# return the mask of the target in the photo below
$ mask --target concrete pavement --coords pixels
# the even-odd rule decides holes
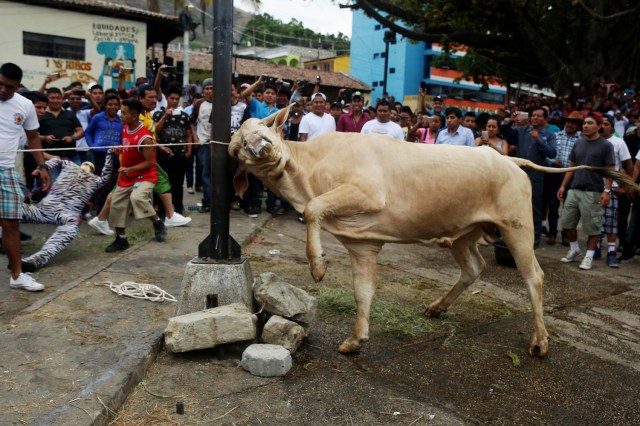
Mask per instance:
[[[86,223],[82,225],[77,239],[51,264],[34,274],[37,280],[46,286],[41,294],[9,289],[5,257],[1,266],[0,285],[0,346],[0,406],[0,424],[73,425],[106,423],[104,411],[117,409],[130,391],[141,379],[157,353],[168,318],[175,314],[176,303],[157,303],[117,295],[98,283],[131,281],[155,284],[173,295],[178,295],[186,264],[197,255],[197,245],[208,235],[209,215],[192,212],[193,220],[188,226],[168,229],[169,237],[163,244],[152,239],[152,227],[148,221],[134,221],[127,231],[129,239],[138,242],[125,252],[113,254],[104,253],[104,249],[113,239],[96,233]],[[271,216],[265,213],[253,220],[238,212],[232,212],[230,233],[241,244]],[[35,237],[23,246],[23,252],[30,253],[37,250],[53,230],[53,226],[26,224],[21,228]],[[195,204],[198,196],[186,194],[185,204]]]
[[[6,257],[0,268],[5,285],[0,287],[0,340],[3,349],[0,354],[0,402],[4,408],[0,413],[0,424],[74,425],[107,423],[105,412],[118,408],[152,363],[161,345],[162,334],[168,318],[174,315],[176,307],[173,303],[157,303],[118,296],[99,283],[132,281],[155,284],[174,295],[178,295],[186,264],[197,254],[197,245],[208,234],[209,216],[193,212],[193,223],[186,227],[169,229],[169,239],[164,244],[152,240],[151,224],[146,221],[134,222],[128,233],[135,245],[125,252],[113,255],[103,252],[112,238],[100,235],[84,224],[76,241],[48,266],[34,275],[47,287],[43,293],[30,293],[9,289]],[[607,352],[606,342],[597,345],[596,341],[612,333],[612,328],[583,318],[582,325],[594,332],[593,342],[571,338],[582,335],[581,326],[573,326],[572,309],[566,309],[566,303],[556,304],[552,287],[550,302],[546,306],[548,312],[562,310],[568,314],[546,319],[560,332],[556,339],[567,342],[579,341],[594,348],[603,359],[616,357],[615,363],[640,371],[633,351],[621,358],[613,351]],[[238,212],[231,212],[231,233],[238,242],[245,243],[271,216],[265,213],[253,220]],[[637,284],[640,273],[640,262],[614,270],[598,261],[589,276],[615,277],[622,285]],[[477,284],[479,288],[526,311],[529,307],[509,290],[485,280]],[[23,228],[34,235],[34,240],[24,245],[25,253],[36,251],[54,227],[40,225],[27,225]],[[559,245],[547,247],[545,243],[536,254],[548,263],[560,258],[567,249]],[[450,274],[442,271],[424,268],[424,273],[450,286]],[[633,325],[636,317],[630,314],[629,318],[622,318],[626,328]],[[195,195],[186,195],[186,204],[194,204],[197,200]],[[600,306],[597,311],[604,316],[607,306]],[[492,256],[489,249],[482,249],[486,257]],[[291,215],[286,222],[295,223],[295,217]],[[295,232],[304,235],[298,223]],[[622,338],[635,343],[635,337]],[[305,252],[295,249],[300,257]],[[306,267],[299,265],[302,273]]]

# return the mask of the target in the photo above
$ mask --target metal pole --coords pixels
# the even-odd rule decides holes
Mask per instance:
[[[229,167],[228,144],[230,140],[232,61],[232,46],[233,0],[218,0],[214,4],[213,59],[213,83],[214,99],[212,113],[212,133],[211,138],[213,142],[210,149],[211,157],[211,185],[210,192],[211,206],[210,235],[199,246],[199,257],[206,258],[215,263],[226,262],[241,263],[240,245],[229,235],[229,223],[231,192],[231,179]]]
[[[189,83],[189,52],[190,34],[190,30],[185,25],[183,40],[184,44],[183,49],[183,91],[188,87]],[[185,3],[184,13],[189,14],[189,7]]]

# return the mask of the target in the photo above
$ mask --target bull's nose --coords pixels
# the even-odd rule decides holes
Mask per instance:
[[[258,143],[254,143],[250,144],[249,145],[248,147],[252,154],[257,158],[261,158],[266,151],[269,151],[265,149],[269,144],[268,142],[263,139],[261,139]]]

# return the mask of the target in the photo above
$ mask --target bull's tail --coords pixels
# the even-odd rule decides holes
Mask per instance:
[[[527,169],[544,173],[563,173],[571,171],[586,170],[595,172],[606,178],[617,181],[622,189],[631,189],[640,192],[640,186],[634,182],[630,176],[620,172],[615,171],[605,167],[585,166],[577,166],[565,168],[544,167],[525,159],[514,157],[505,157],[517,164],[520,168]]]

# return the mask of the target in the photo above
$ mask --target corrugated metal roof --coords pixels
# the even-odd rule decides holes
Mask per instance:
[[[247,59],[237,58],[233,58],[232,62],[235,72],[246,78],[256,78],[261,75],[290,80],[308,80],[314,82],[316,79],[316,75],[320,75],[322,80],[322,85],[337,88],[349,88],[369,92],[372,88],[359,80],[345,74],[276,65],[269,63]],[[212,70],[213,61],[213,57],[211,53],[198,52],[189,51],[189,63],[191,69],[204,70]],[[183,61],[183,52],[178,50],[168,50],[167,55],[177,61]],[[161,57],[161,51],[156,50],[156,57]]]

